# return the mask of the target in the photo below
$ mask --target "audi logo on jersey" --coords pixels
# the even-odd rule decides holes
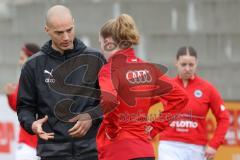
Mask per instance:
[[[126,75],[126,79],[127,79],[129,83],[134,84],[141,84],[148,83],[152,82],[152,78],[149,71],[147,70],[131,70],[127,72]]]

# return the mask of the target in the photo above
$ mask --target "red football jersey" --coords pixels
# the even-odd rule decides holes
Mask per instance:
[[[165,109],[169,112],[178,110],[179,108],[183,108],[187,102],[188,98],[184,90],[179,87],[176,83],[165,76],[156,68],[151,64],[144,63],[142,60],[136,57],[133,49],[127,49],[118,52],[108,59],[108,63],[104,65],[99,73],[99,82],[102,95],[102,106],[105,114],[97,136],[97,143],[98,155],[100,160],[123,160],[144,157],[155,157],[153,147],[149,139],[149,135],[145,133],[145,127],[149,124],[147,115],[150,107],[161,100],[166,105]],[[155,122],[156,129],[161,130],[165,127],[163,122]]]
[[[19,139],[18,141],[21,143],[23,143],[27,144],[32,147],[35,148],[36,148],[37,144],[37,137],[36,135],[32,135],[28,133],[20,126]],[[14,93],[13,93],[9,95],[7,95],[9,105],[15,112],[16,110],[17,95],[18,93],[18,85],[17,87]]]
[[[176,119],[172,120],[168,127],[160,134],[160,139],[163,140],[179,141],[192,144],[203,145],[207,144],[212,147],[216,149],[224,142],[224,138],[228,128],[229,124],[229,115],[227,111],[224,106],[224,102],[218,92],[210,83],[205,80],[201,79],[199,76],[195,75],[194,79],[190,79],[186,88],[183,85],[182,81],[178,76],[174,80],[181,86],[186,90],[189,96],[189,101],[187,106],[183,109],[182,113],[177,116]],[[216,119],[217,123],[217,127],[214,135],[212,139],[208,142],[207,138],[206,121],[206,116],[210,108]]]

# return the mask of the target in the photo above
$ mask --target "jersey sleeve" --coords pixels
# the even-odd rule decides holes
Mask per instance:
[[[16,112],[17,101],[18,87],[17,85],[15,92],[11,93],[13,94],[8,94],[7,97],[9,105],[11,108],[12,109]]]
[[[165,94],[159,96],[159,101],[163,104],[164,108],[164,110],[156,120],[151,123],[151,125],[153,128],[153,129],[150,133],[150,135],[152,138],[162,131],[163,131],[166,126],[168,125],[171,120],[173,120],[176,115],[181,113],[181,110],[185,107],[188,102],[188,96],[186,92],[173,80],[166,76],[162,76],[161,79],[161,80],[166,82],[170,84],[172,87],[171,91]]]
[[[107,66],[104,66],[101,70],[99,74],[99,83],[101,91],[101,103],[100,103],[102,110],[104,114],[104,119],[102,123],[106,126],[105,131],[106,135],[111,138],[113,138],[117,136],[119,129],[119,117],[117,113],[118,111],[117,105],[118,105],[117,95],[117,91],[118,81],[116,77],[115,77],[114,81],[112,78],[114,77],[111,74],[110,68],[107,68]]]
[[[217,122],[217,126],[213,137],[209,142],[208,145],[216,149],[224,142],[224,138],[226,133],[229,126],[229,114],[227,110],[224,105],[224,103],[220,95],[216,89],[212,86],[210,86],[210,100],[209,104],[213,114],[214,114],[215,117]]]

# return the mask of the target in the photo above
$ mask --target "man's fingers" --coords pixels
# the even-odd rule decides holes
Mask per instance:
[[[46,137],[49,139],[54,139],[54,133],[46,133]]]
[[[42,127],[43,123],[44,123],[48,120],[48,116],[46,115],[45,117],[37,120],[33,122],[32,127],[33,132],[36,134],[43,133]]]
[[[54,133],[45,133],[47,132],[43,131],[42,126],[42,124],[46,122],[48,120],[48,116],[46,115],[45,117],[40,119],[36,121],[34,121],[34,123],[32,125],[32,129],[36,135],[40,137],[40,138],[45,140],[54,139]]]
[[[45,133],[49,136],[54,136],[54,133]]]
[[[45,117],[38,120],[39,122],[44,123],[48,120],[48,116],[46,114]]]
[[[83,132],[84,131],[84,127],[82,126],[78,126],[80,127],[75,130],[69,133],[70,136],[71,134],[71,136],[79,134]]]
[[[76,132],[71,132],[69,135],[73,137],[82,137],[84,134],[85,130],[81,128],[80,129],[75,131]]]
[[[45,140],[54,139],[54,136],[42,135],[38,137],[42,138],[41,139]]]
[[[92,124],[92,121],[77,121],[77,122],[69,131],[69,135],[73,137],[80,137],[85,135],[88,131]]]
[[[37,134],[41,135],[39,134],[44,134],[46,133],[42,130],[38,130],[37,133]]]
[[[74,132],[72,132],[71,131],[70,136],[75,137],[80,137],[84,136],[87,132],[87,131],[86,127],[81,127],[80,125],[80,128]]]
[[[69,130],[69,135],[73,137],[79,137],[83,136],[83,133],[86,132],[86,127],[84,122],[80,121],[78,121],[73,128]]]
[[[69,122],[71,122],[84,121],[91,120],[91,118],[89,114],[87,113],[83,113],[85,114],[80,114],[69,120]]]
[[[48,134],[42,130],[40,130],[37,132],[37,135],[41,136],[39,135],[43,135]]]
[[[45,133],[39,134],[39,136],[40,138],[45,140],[54,139],[54,133],[49,133],[43,132]]]
[[[78,115],[73,118],[68,121],[70,122],[77,122],[79,118],[79,115]]]
[[[73,132],[77,130],[80,126],[80,121],[77,121],[75,125],[70,129],[69,130],[68,132],[71,133],[69,132]]]
[[[46,136],[43,135],[39,136],[39,137],[44,140],[48,140],[48,138]]]

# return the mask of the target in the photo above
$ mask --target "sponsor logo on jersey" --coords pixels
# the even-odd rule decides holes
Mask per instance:
[[[199,90],[195,90],[194,92],[194,96],[197,98],[201,98],[203,96],[203,92],[202,91],[198,89]]]
[[[52,76],[53,69],[52,68],[51,72],[47,70],[44,70],[44,73],[50,75],[52,78],[53,74]]]
[[[225,106],[222,104],[220,107],[221,111],[225,111]]]
[[[170,127],[175,128],[197,128],[198,127],[198,123],[193,121],[185,120],[182,120],[178,121],[173,121],[170,123]]]
[[[49,75],[49,77],[45,78],[45,83],[55,83],[55,79],[51,77],[53,77],[52,72],[53,72],[53,68],[51,71],[51,72],[45,69],[44,72],[44,73]]]
[[[131,71],[131,70],[127,72],[126,75],[126,79],[127,79],[129,83],[134,84],[141,84],[148,83],[152,82],[152,78],[149,71],[147,70],[135,70]]]

